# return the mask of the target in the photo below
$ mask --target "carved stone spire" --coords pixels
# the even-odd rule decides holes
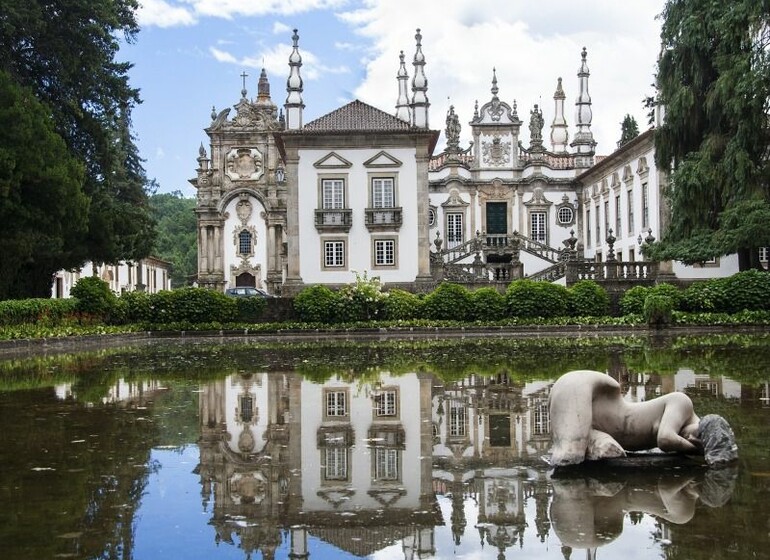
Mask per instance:
[[[287,125],[287,129],[292,130],[296,130],[302,128],[302,112],[304,108],[304,104],[302,99],[303,83],[300,73],[300,69],[302,65],[302,58],[299,52],[298,44],[299,38],[297,29],[294,29],[292,38],[293,42],[293,49],[289,59],[290,73],[287,83],[287,91],[288,95],[285,104]]]
[[[412,125],[419,128],[428,128],[428,115],[429,103],[427,95],[428,82],[424,72],[425,58],[422,52],[421,44],[422,36],[418,27],[415,37],[416,41],[416,50],[413,61],[415,72],[412,81],[412,100],[411,104],[412,116]]]
[[[262,68],[258,82],[258,90],[257,103],[268,101],[270,101],[270,86],[269,82],[267,78],[266,70]]]
[[[493,72],[492,85],[491,92],[493,97],[491,98],[494,100],[498,100],[498,95],[499,89],[497,83],[496,72],[496,68],[493,67]]]
[[[555,106],[554,118],[551,127],[551,144],[553,153],[565,153],[566,151],[569,138],[567,124],[564,114],[564,103],[566,96],[562,87],[562,78],[559,76],[556,90],[553,97]]]
[[[596,144],[591,131],[592,112],[590,95],[588,89],[588,79],[590,75],[586,60],[587,56],[587,51],[584,46],[581,56],[582,59],[580,68],[578,72],[579,84],[579,95],[576,101],[576,121],[577,131],[574,139],[570,145],[575,148],[576,155],[585,157],[579,157],[575,164],[580,167],[589,167],[593,162],[594,149]]]
[[[405,65],[405,56],[402,50],[399,55],[400,65],[397,75],[398,85],[398,97],[396,107],[396,117],[408,123],[411,123],[411,115],[409,103],[408,88],[408,74]]]

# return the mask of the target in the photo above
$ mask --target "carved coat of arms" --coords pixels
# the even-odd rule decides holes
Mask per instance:
[[[263,173],[263,163],[261,153],[255,148],[233,148],[228,153],[226,157],[226,172],[229,178],[234,181],[243,180],[257,180]]]
[[[511,148],[510,143],[502,141],[500,137],[496,136],[490,141],[482,141],[482,150],[483,162],[488,165],[495,166],[502,166],[510,161]]]

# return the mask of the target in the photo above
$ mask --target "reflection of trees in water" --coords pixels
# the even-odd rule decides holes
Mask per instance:
[[[150,450],[155,432],[148,412],[108,406],[85,407],[70,401],[56,401],[50,392],[43,398],[39,392],[0,393],[0,463],[3,469],[0,499],[7,506],[0,509],[0,540],[3,544],[5,558],[53,558],[57,555],[74,555],[79,558],[132,558],[134,517],[154,465],[150,463]]]

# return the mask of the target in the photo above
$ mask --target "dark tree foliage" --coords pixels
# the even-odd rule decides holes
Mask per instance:
[[[115,60],[121,38],[132,41],[138,29],[135,19],[137,0],[0,0],[0,69],[20,85],[30,88],[49,111],[56,131],[64,140],[69,152],[84,168],[81,190],[89,200],[87,226],[65,249],[79,264],[87,260],[110,262],[147,256],[152,244],[153,232],[145,189],[146,177],[131,131],[131,111],[139,102],[138,90],[129,86],[127,73],[132,65]],[[26,279],[20,279],[18,283],[32,285],[36,277],[47,274],[47,267],[35,259],[29,265]],[[38,289],[27,295],[43,295]]]
[[[22,298],[29,293],[50,297],[52,275],[60,268],[78,264],[78,260],[71,250],[85,231],[88,217],[88,201],[81,189],[84,172],[83,167],[68,151],[64,140],[54,131],[49,112],[34,96],[31,91],[14,83],[5,72],[0,71],[0,239],[2,243],[0,263],[0,299]]]
[[[154,255],[172,263],[171,283],[174,288],[191,284],[197,274],[197,229],[196,216],[194,212],[197,201],[193,198],[185,198],[179,190],[172,193],[157,194],[150,196],[150,204],[152,216],[157,223],[156,227],[157,233],[153,250]]]
[[[639,135],[639,130],[638,125],[634,117],[627,113],[621,124],[621,137],[616,146],[620,148],[631,140],[635,138]]]
[[[770,204],[768,152],[768,103],[770,99],[770,0],[668,0],[662,15],[662,53],[658,62],[658,103],[665,107],[665,123],[657,129],[655,137],[657,165],[664,169],[671,169],[670,184],[666,193],[671,206],[671,225],[661,241],[649,248],[649,257],[695,263],[711,257],[738,252],[741,270],[758,266],[758,248],[770,244]]]

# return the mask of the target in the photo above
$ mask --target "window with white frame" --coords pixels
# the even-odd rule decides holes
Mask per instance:
[[[767,267],[768,262],[770,255],[770,247],[760,247],[759,250],[759,259],[762,264],[763,264]]]
[[[345,241],[341,240],[324,241],[324,267],[329,268],[337,268],[345,266]]]
[[[622,235],[621,220],[622,216],[621,211],[621,198],[619,194],[615,198],[615,233],[617,237],[621,237]]]
[[[649,226],[649,194],[648,187],[647,183],[642,183],[642,228],[647,229]]]
[[[574,213],[573,209],[568,206],[562,206],[558,211],[557,215],[560,224],[565,225],[571,224],[574,219]]]
[[[373,208],[391,208],[395,207],[395,195],[394,180],[392,177],[384,178],[372,178],[372,195],[371,199]]]
[[[446,213],[446,238],[447,248],[450,249],[462,244],[464,242],[463,229],[463,213]]]
[[[396,389],[385,389],[379,391],[374,398],[374,403],[375,415],[378,417],[392,417],[397,416],[398,393]]]
[[[610,210],[609,201],[605,200],[603,204],[604,216],[604,231],[606,237],[610,228]]]
[[[462,437],[466,436],[467,420],[467,412],[462,402],[456,401],[450,401],[449,406],[449,437]]]
[[[375,447],[374,460],[375,464],[374,473],[375,480],[396,481],[400,480],[400,471],[399,467],[400,457],[400,450],[387,448]]]
[[[321,183],[322,191],[322,209],[341,209],[345,208],[344,179],[322,179]]]
[[[395,253],[395,239],[376,239],[374,242],[374,266],[394,266],[396,262]]]
[[[238,246],[239,254],[243,255],[247,255],[252,253],[252,233],[246,230],[242,230],[238,235]]]
[[[535,241],[543,243],[547,243],[547,225],[546,218],[547,216],[545,212],[530,212],[530,237]]]
[[[533,416],[533,429],[534,435],[545,435],[550,433],[550,417],[547,403],[540,403],[534,407]]]
[[[343,417],[348,416],[348,403],[347,392],[344,390],[329,390],[325,392],[325,412],[327,417]]]
[[[344,481],[348,480],[348,447],[327,447],[323,449],[323,459],[324,469],[323,474],[324,480],[331,481]]]
[[[627,192],[627,211],[628,233],[632,237],[635,229],[634,216],[633,191],[629,189]]]
[[[435,226],[436,224],[436,210],[434,207],[430,207],[428,211],[428,224],[431,228]]]

